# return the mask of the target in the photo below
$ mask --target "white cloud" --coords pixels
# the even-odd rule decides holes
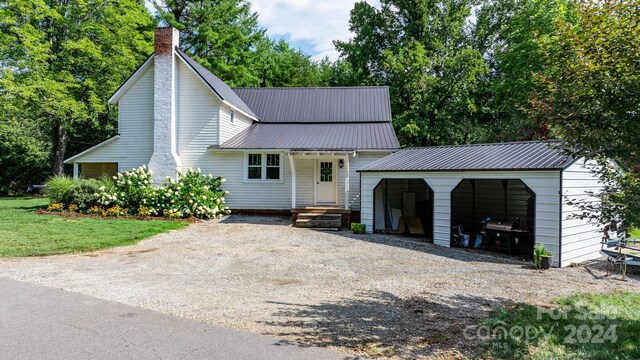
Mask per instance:
[[[295,45],[297,41],[310,43],[312,48],[307,50],[314,59],[322,59],[325,55],[334,60],[339,56],[333,45],[332,40],[348,40],[351,34],[348,29],[350,12],[357,0],[252,0],[252,8],[259,13],[259,23],[266,28],[269,36],[276,37],[286,37]]]

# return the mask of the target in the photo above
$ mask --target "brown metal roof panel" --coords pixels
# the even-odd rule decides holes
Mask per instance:
[[[503,170],[561,169],[572,159],[563,153],[556,142],[539,142],[522,142],[453,146],[446,146],[408,149],[400,151],[363,167],[360,171],[428,171]]]
[[[356,123],[334,124],[280,124],[256,123],[218,147],[222,149],[276,149],[299,150],[347,150],[370,149],[387,149],[394,150],[399,148],[391,123]]]
[[[233,89],[237,94],[257,115],[263,122],[302,123],[342,122],[384,122],[391,121],[390,101],[388,87],[324,87],[320,88],[237,88]]]

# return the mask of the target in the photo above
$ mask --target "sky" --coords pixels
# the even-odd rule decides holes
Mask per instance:
[[[259,24],[266,29],[269,36],[275,39],[283,38],[293,47],[301,50],[316,60],[320,60],[327,56],[331,60],[336,60],[339,55],[333,44],[333,40],[348,40],[351,35],[349,31],[349,17],[354,5],[358,0],[250,0],[253,10],[259,14]],[[150,1],[146,0],[145,4],[153,14],[155,11]],[[365,0],[371,4],[379,5],[379,0]]]
[[[250,0],[254,11],[258,12],[260,25],[266,28],[269,36],[276,39],[283,38],[289,42],[293,47],[298,48],[309,55],[314,59],[319,60],[327,56],[332,60],[337,59],[339,55],[332,43],[333,40],[346,40],[350,39],[349,24],[350,12],[357,0]],[[368,3],[378,3],[375,0]]]

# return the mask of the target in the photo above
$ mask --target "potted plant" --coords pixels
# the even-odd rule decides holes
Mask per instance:
[[[550,268],[552,263],[553,255],[552,253],[545,249],[544,244],[536,244],[534,248],[534,264],[537,269],[545,269],[545,270]]]

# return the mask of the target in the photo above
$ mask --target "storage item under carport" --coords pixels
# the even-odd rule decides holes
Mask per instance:
[[[484,235],[483,246],[488,249],[505,252],[512,254],[521,254],[528,250],[530,246],[530,232],[526,230],[520,230],[515,227],[513,222],[489,221],[484,225]]]

